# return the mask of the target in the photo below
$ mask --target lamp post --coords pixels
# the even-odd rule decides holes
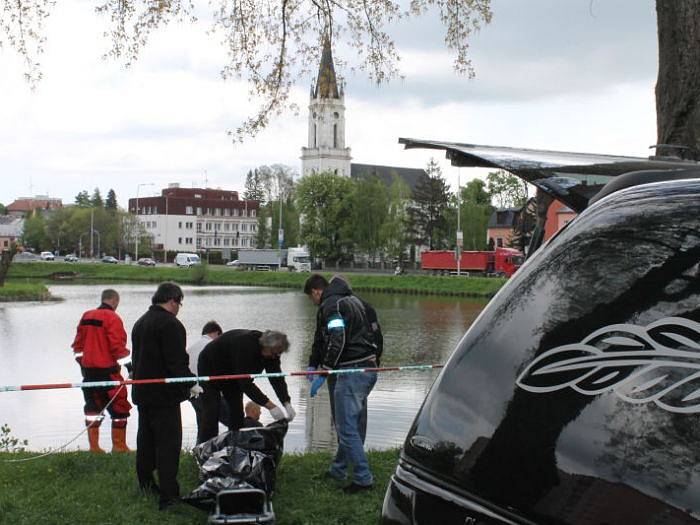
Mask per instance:
[[[457,231],[456,246],[457,268],[457,275],[460,276],[461,274],[461,254],[463,243],[463,233],[461,229],[461,211],[460,178],[461,172],[459,168],[458,169],[457,201]]]
[[[139,198],[139,191],[141,186],[153,186],[155,183],[141,183],[137,185],[136,202],[136,216],[137,220],[136,227],[135,253],[135,261],[138,262],[138,251],[140,235],[140,227],[139,210],[139,206],[138,202]]]

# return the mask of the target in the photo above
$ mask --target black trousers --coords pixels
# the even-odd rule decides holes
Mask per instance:
[[[136,460],[136,470],[140,487],[145,490],[153,490],[156,486],[153,472],[157,471],[160,488],[160,502],[166,502],[179,497],[179,488],[177,477],[182,439],[182,428],[180,404],[171,406],[159,407],[139,406]]]
[[[237,430],[243,427],[244,420],[243,399],[243,392],[234,386],[226,385],[220,387],[216,387],[209,383],[203,384],[203,391],[200,395],[202,412],[201,420],[201,424],[198,429],[197,443],[201,443],[210,439],[218,435],[218,426],[220,418],[220,400],[222,393],[229,410],[229,422],[228,426],[229,430]]]

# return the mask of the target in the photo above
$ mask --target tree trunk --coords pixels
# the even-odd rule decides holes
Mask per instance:
[[[659,53],[659,66],[656,90],[657,118],[657,143],[683,146],[688,149],[680,149],[664,147],[657,150],[658,155],[677,155],[683,158],[700,160],[700,0],[656,0]]]
[[[9,270],[12,260],[16,252],[16,247],[14,243],[11,243],[10,248],[11,249],[0,252],[0,287],[4,286],[4,282],[7,274]]]

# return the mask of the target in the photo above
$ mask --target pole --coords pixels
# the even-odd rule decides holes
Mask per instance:
[[[94,221],[94,207],[91,211],[90,242],[90,258],[94,258],[94,245],[93,241]]]
[[[140,235],[140,229],[139,206],[139,191],[141,186],[151,186],[155,184],[151,183],[141,183],[137,185],[136,204],[136,229],[135,252],[135,257],[134,259],[137,263],[138,259],[138,251]]]
[[[461,172],[458,167],[458,174],[457,197],[457,241],[456,245],[457,265],[457,275],[460,276],[461,274],[461,241],[462,237],[461,224],[461,206],[460,183],[460,178]]]

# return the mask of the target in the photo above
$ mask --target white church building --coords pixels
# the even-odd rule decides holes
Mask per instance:
[[[307,146],[302,148],[301,163],[301,175],[309,175],[315,173],[330,172],[340,175],[356,178],[365,175],[376,175],[389,186],[395,174],[404,179],[411,189],[414,189],[421,175],[425,173],[423,169],[352,163],[351,148],[346,146],[345,119],[345,95],[343,86],[338,84],[333,61],[330,39],[326,38],[324,42],[321,61],[316,82],[311,88],[308,121],[308,135]]]

